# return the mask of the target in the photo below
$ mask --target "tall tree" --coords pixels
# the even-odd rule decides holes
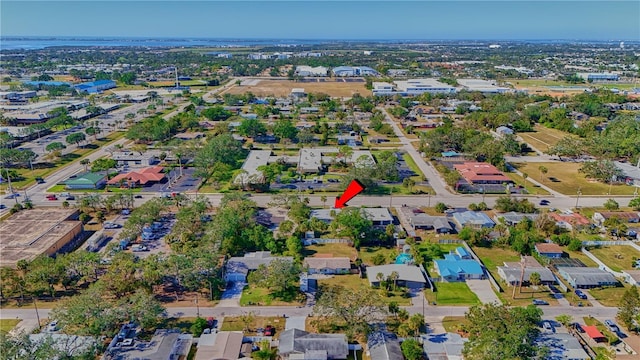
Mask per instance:
[[[640,295],[636,286],[632,286],[626,290],[620,301],[618,314],[618,318],[629,331],[640,332]]]

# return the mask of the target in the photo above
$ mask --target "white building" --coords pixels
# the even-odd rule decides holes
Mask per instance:
[[[308,76],[323,77],[327,76],[328,70],[326,67],[321,66],[313,67],[305,65],[300,65],[296,67],[295,74],[299,76]]]
[[[495,81],[484,80],[480,79],[458,79],[457,82],[462,86],[464,90],[471,91],[476,91],[484,93],[504,93],[510,90],[509,88],[497,86]]]
[[[373,82],[372,85],[372,92],[374,96],[394,95],[394,87],[392,84],[385,82]]]
[[[456,92],[456,88],[452,86],[442,83],[432,78],[425,78],[421,79],[411,79],[404,81],[394,81],[396,89],[396,93],[403,95],[419,95],[425,93],[430,93],[435,94],[437,93],[452,94]]]

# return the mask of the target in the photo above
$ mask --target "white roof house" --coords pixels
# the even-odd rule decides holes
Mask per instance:
[[[242,173],[238,175],[234,181],[236,183],[248,183],[257,179],[261,179],[263,175],[262,172],[258,169],[260,166],[267,165],[271,154],[271,150],[252,150],[243,164],[242,169],[247,173]]]
[[[393,223],[393,217],[387,208],[361,208],[363,215],[368,219],[372,221],[374,226],[377,225],[387,225]],[[311,211],[310,218],[316,218],[322,221],[329,223],[335,218],[331,215],[333,214],[338,215],[341,211],[341,209],[315,209]]]

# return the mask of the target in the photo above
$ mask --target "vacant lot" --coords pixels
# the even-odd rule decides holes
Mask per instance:
[[[360,278],[360,274],[353,274],[349,275],[337,275],[331,278],[318,280],[319,286],[338,286],[350,289],[354,292],[358,292],[363,289],[370,288],[368,280]],[[379,291],[383,299],[386,303],[396,302],[399,306],[406,306],[411,305],[411,299],[404,296],[404,288],[398,287],[395,292],[392,291],[384,292],[380,289]]]
[[[480,247],[474,247],[473,250],[476,254],[482,261],[487,268],[489,270],[493,273],[495,270],[497,275],[497,266],[503,266],[505,262],[516,262],[520,261],[520,256],[514,251],[510,249],[506,248],[502,248],[494,247],[490,248]]]
[[[257,96],[275,96],[279,97],[284,96],[288,96],[293,88],[304,88],[306,93],[324,93],[334,97],[350,97],[357,93],[363,95],[369,95],[370,91],[365,88],[365,82],[337,82],[332,79],[326,79],[326,82],[298,82],[286,80],[261,80],[255,85],[250,85],[236,86],[230,89],[227,93],[234,94],[242,94],[250,92]]]
[[[374,265],[373,258],[379,254],[381,254],[386,260],[385,264],[389,264],[394,262],[396,257],[400,253],[395,248],[375,247],[366,247],[361,247],[359,252],[359,256],[362,261],[364,265]]]
[[[540,151],[544,152],[548,150],[548,148],[554,146],[558,141],[564,137],[570,135],[565,132],[553,129],[538,125],[536,125],[535,132],[529,132],[517,133],[522,139],[533,147]]]
[[[610,186],[606,184],[586,179],[584,174],[578,172],[583,163],[567,162],[550,162],[546,163],[513,163],[512,165],[522,172],[527,173],[529,177],[538,181],[554,190],[567,195],[576,195],[579,187],[583,195],[607,195],[611,187],[611,195],[632,195],[635,188],[627,185],[616,185]],[[548,170],[546,175],[539,171],[540,166],[545,166]]]
[[[625,292],[629,287],[612,287],[591,289],[587,291],[600,303],[605,306],[612,307],[616,307],[620,306],[620,302]]]
[[[427,300],[431,303],[435,303],[439,305],[450,305],[469,306],[479,304],[481,303],[477,296],[473,293],[465,282],[441,282],[435,284],[437,291],[433,292],[429,290],[424,291]]]
[[[631,246],[617,245],[619,246],[606,246],[598,248],[591,248],[589,251],[613,270],[618,272],[622,270],[629,270],[633,269],[633,261],[640,258],[640,253]]]
[[[324,255],[329,254],[335,257],[349,257],[353,262],[357,257],[357,252],[355,248],[346,244],[338,243],[331,243],[327,244],[318,244],[306,246],[303,253],[305,257],[314,256]]]

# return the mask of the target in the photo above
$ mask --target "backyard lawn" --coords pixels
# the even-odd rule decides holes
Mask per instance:
[[[463,328],[468,323],[467,319],[463,316],[445,316],[442,321],[442,324],[446,332],[452,332],[454,333]]]
[[[305,257],[323,255],[330,254],[334,257],[349,257],[352,261],[356,259],[358,255],[357,250],[353,247],[347,244],[339,243],[329,243],[325,244],[317,244],[304,247],[303,254]]]
[[[585,175],[579,172],[582,163],[570,162],[551,162],[537,163],[512,163],[512,165],[522,172],[528,174],[530,178],[535,180],[560,193],[572,196],[577,195],[577,189],[581,189],[582,195],[608,195],[610,187],[611,189],[611,195],[633,195],[635,187],[625,185],[610,185],[586,179]],[[546,174],[542,174],[539,170],[540,165],[545,167],[549,170]]]
[[[360,289],[369,288],[370,286],[367,279],[361,279],[359,274],[352,274],[348,275],[337,275],[331,278],[318,280],[318,286],[339,286],[350,289],[354,292],[358,292]],[[396,302],[399,306],[406,306],[411,305],[411,298],[402,296],[404,295],[403,288],[399,287],[395,292],[391,291],[388,292],[389,296],[380,290],[382,298],[386,303]]]
[[[393,248],[377,247],[367,247],[365,246],[360,248],[359,254],[359,258],[362,260],[363,264],[370,265],[374,265],[373,260],[374,257],[379,254],[382,254],[386,260],[386,264],[394,263],[396,257],[399,253],[397,249]]]
[[[572,259],[576,259],[579,260],[587,266],[590,267],[597,267],[598,265],[590,258],[580,251],[570,251],[565,249],[565,252],[570,255],[568,256]]]
[[[434,292],[429,290],[424,291],[427,300],[431,303],[435,303],[438,305],[451,305],[468,306],[480,304],[480,301],[474,292],[473,293],[465,282],[440,282],[435,284],[437,291]]]
[[[505,262],[520,262],[520,256],[514,251],[510,249],[506,248],[493,247],[489,248],[481,247],[474,247],[473,250],[476,254],[482,261],[489,271],[497,277],[497,266],[503,266]]]
[[[620,245],[614,246],[606,246],[590,248],[589,251],[605,264],[618,273],[622,270],[633,270],[633,263],[635,259],[640,259],[640,252],[630,246]]]
[[[21,320],[19,319],[0,319],[0,333],[4,333],[8,332],[16,326]]]

